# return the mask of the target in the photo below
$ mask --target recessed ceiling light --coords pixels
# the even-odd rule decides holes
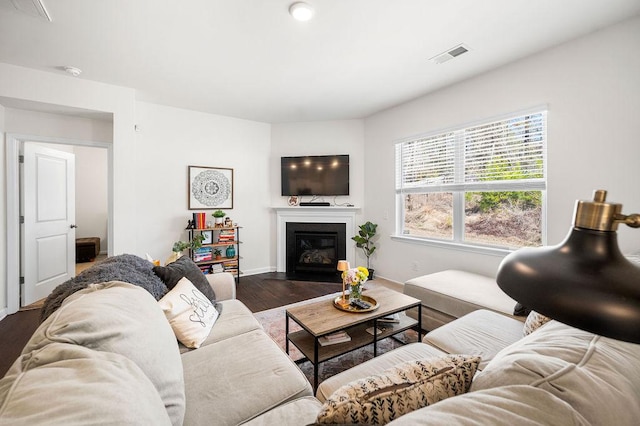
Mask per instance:
[[[307,21],[311,19],[314,14],[314,10],[309,4],[302,2],[297,2],[290,5],[289,12],[293,18],[299,21]]]
[[[65,66],[64,69],[65,71],[75,77],[78,77],[81,73],[83,71],[75,67],[69,66]]]

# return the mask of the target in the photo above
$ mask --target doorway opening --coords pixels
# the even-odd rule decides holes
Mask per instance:
[[[103,182],[103,190],[98,191],[83,177],[85,184],[76,182],[76,187],[87,187],[89,196],[82,195],[78,202],[74,208],[74,217],[76,207],[82,209],[95,203],[95,197],[100,193],[105,199],[100,205],[103,210],[100,215],[101,231],[104,236],[104,244],[101,249],[102,254],[107,255],[109,251],[108,246],[113,234],[112,224],[113,220],[113,195],[110,189],[112,172],[112,148],[110,143],[21,135],[7,134],[7,224],[15,223],[16,227],[9,225],[7,229],[7,302],[9,314],[16,312],[20,306],[28,305],[34,301],[23,299],[21,295],[25,293],[24,289],[28,282],[21,283],[25,270],[23,235],[27,224],[21,224],[23,214],[21,210],[25,192],[31,190],[24,185],[19,166],[22,153],[26,144],[34,144],[53,147],[54,149],[72,151],[82,153],[80,157],[87,153],[98,154],[103,158],[103,164],[97,168],[95,158],[80,162],[79,166],[83,166],[96,176],[97,170],[101,170],[100,178]],[[75,233],[68,238],[74,241],[65,255],[65,259],[73,258],[71,276],[75,276]],[[90,230],[91,226],[76,225],[81,226],[83,230],[94,234]],[[80,213],[80,217],[86,213]]]

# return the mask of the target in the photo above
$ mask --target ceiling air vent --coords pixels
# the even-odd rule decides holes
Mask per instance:
[[[463,44],[454,47],[448,50],[429,59],[432,63],[440,64],[450,60],[463,54],[469,51],[469,48]]]

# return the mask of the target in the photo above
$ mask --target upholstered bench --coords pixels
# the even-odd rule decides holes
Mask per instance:
[[[466,314],[479,309],[488,309],[524,321],[525,317],[513,317],[516,302],[502,291],[493,278],[473,273],[457,270],[447,270],[414,278],[407,281],[404,286],[404,293],[422,301],[422,328],[431,331]],[[417,318],[417,310],[407,311],[407,315]]]
[[[89,237],[85,238],[76,238],[76,262],[86,262],[93,261],[100,252],[100,238],[96,237]]]

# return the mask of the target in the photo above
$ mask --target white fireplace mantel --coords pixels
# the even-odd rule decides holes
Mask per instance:
[[[355,225],[356,213],[361,209],[358,207],[318,207],[297,206],[293,207],[272,207],[276,211],[277,223],[276,231],[277,235],[277,272],[286,272],[286,224],[289,222],[312,223],[344,223],[347,235],[346,259],[350,264],[355,265],[356,261],[355,254],[355,245],[349,245],[351,236],[356,235],[356,223]]]

